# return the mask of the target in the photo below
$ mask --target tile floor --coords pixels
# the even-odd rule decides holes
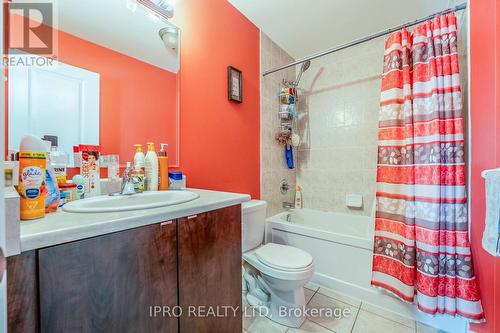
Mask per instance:
[[[307,308],[336,308],[349,309],[350,315],[337,319],[331,317],[321,316],[307,319],[299,329],[289,328],[276,323],[263,316],[256,314],[252,316],[254,312],[247,309],[252,309],[246,302],[244,296],[244,305],[247,311],[243,318],[243,333],[347,333],[447,333],[443,331],[411,320],[394,313],[385,311],[372,305],[360,301],[328,289],[309,283],[306,287],[305,292]]]

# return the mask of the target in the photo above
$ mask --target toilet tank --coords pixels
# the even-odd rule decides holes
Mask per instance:
[[[265,225],[267,202],[258,200],[253,200],[242,203],[242,251],[245,252],[257,247],[261,245],[264,241]]]

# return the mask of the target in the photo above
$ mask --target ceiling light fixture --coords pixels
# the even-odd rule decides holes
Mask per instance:
[[[174,9],[172,4],[173,4],[172,0],[137,0],[138,4],[139,3],[154,13],[162,18],[167,19],[171,19],[174,15]]]
[[[173,27],[166,27],[159,30],[159,35],[164,44],[166,48],[175,51],[178,49],[179,43],[179,31],[177,28]]]

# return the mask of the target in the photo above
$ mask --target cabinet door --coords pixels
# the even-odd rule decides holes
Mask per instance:
[[[172,221],[115,233],[43,249],[39,251],[40,315],[40,327],[42,333],[89,332],[93,333],[104,332],[177,332],[179,322],[175,317],[151,316],[151,306],[168,306],[173,307],[177,305],[177,258],[176,223]]]
[[[179,296],[179,303],[183,309],[183,315],[180,319],[180,332],[226,333],[242,332],[241,289],[241,205],[230,207],[213,211],[178,220]],[[199,309],[198,316],[189,313],[189,309]],[[227,316],[217,317],[224,314],[226,308]]]
[[[7,258],[8,279],[7,288],[7,299],[8,303],[7,308],[8,315],[7,326],[7,332],[12,333],[34,333],[38,332],[38,297],[37,282],[36,259],[36,251],[33,250],[13,256]]]

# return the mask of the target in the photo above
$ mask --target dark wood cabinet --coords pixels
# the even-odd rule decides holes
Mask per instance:
[[[203,306],[202,311],[199,316],[181,316],[180,321],[180,332],[229,333],[240,332],[242,328],[241,299],[241,205],[230,207],[185,218],[179,219],[178,228],[178,244],[179,294],[179,305],[184,309],[191,307]],[[226,317],[217,317],[221,314],[226,314]]]
[[[241,331],[241,206],[237,205],[194,216],[95,237],[27,252],[8,258],[8,333],[106,332],[138,332],[232,333]],[[209,316],[204,318],[189,316],[189,310],[199,305],[205,306],[204,311],[227,309],[227,317]],[[175,317],[173,309],[180,304],[182,308],[182,317]],[[170,314],[154,311],[159,307],[170,310]]]
[[[160,224],[125,231],[43,249],[39,251],[40,315],[41,333],[74,332],[177,332],[178,323],[176,317],[151,317],[151,307],[157,305],[173,307],[177,305],[177,250],[176,221],[171,221]]]
[[[8,304],[7,333],[35,333],[39,331],[38,320],[38,300],[36,251],[29,251],[7,258],[8,275],[7,282],[7,296]]]

